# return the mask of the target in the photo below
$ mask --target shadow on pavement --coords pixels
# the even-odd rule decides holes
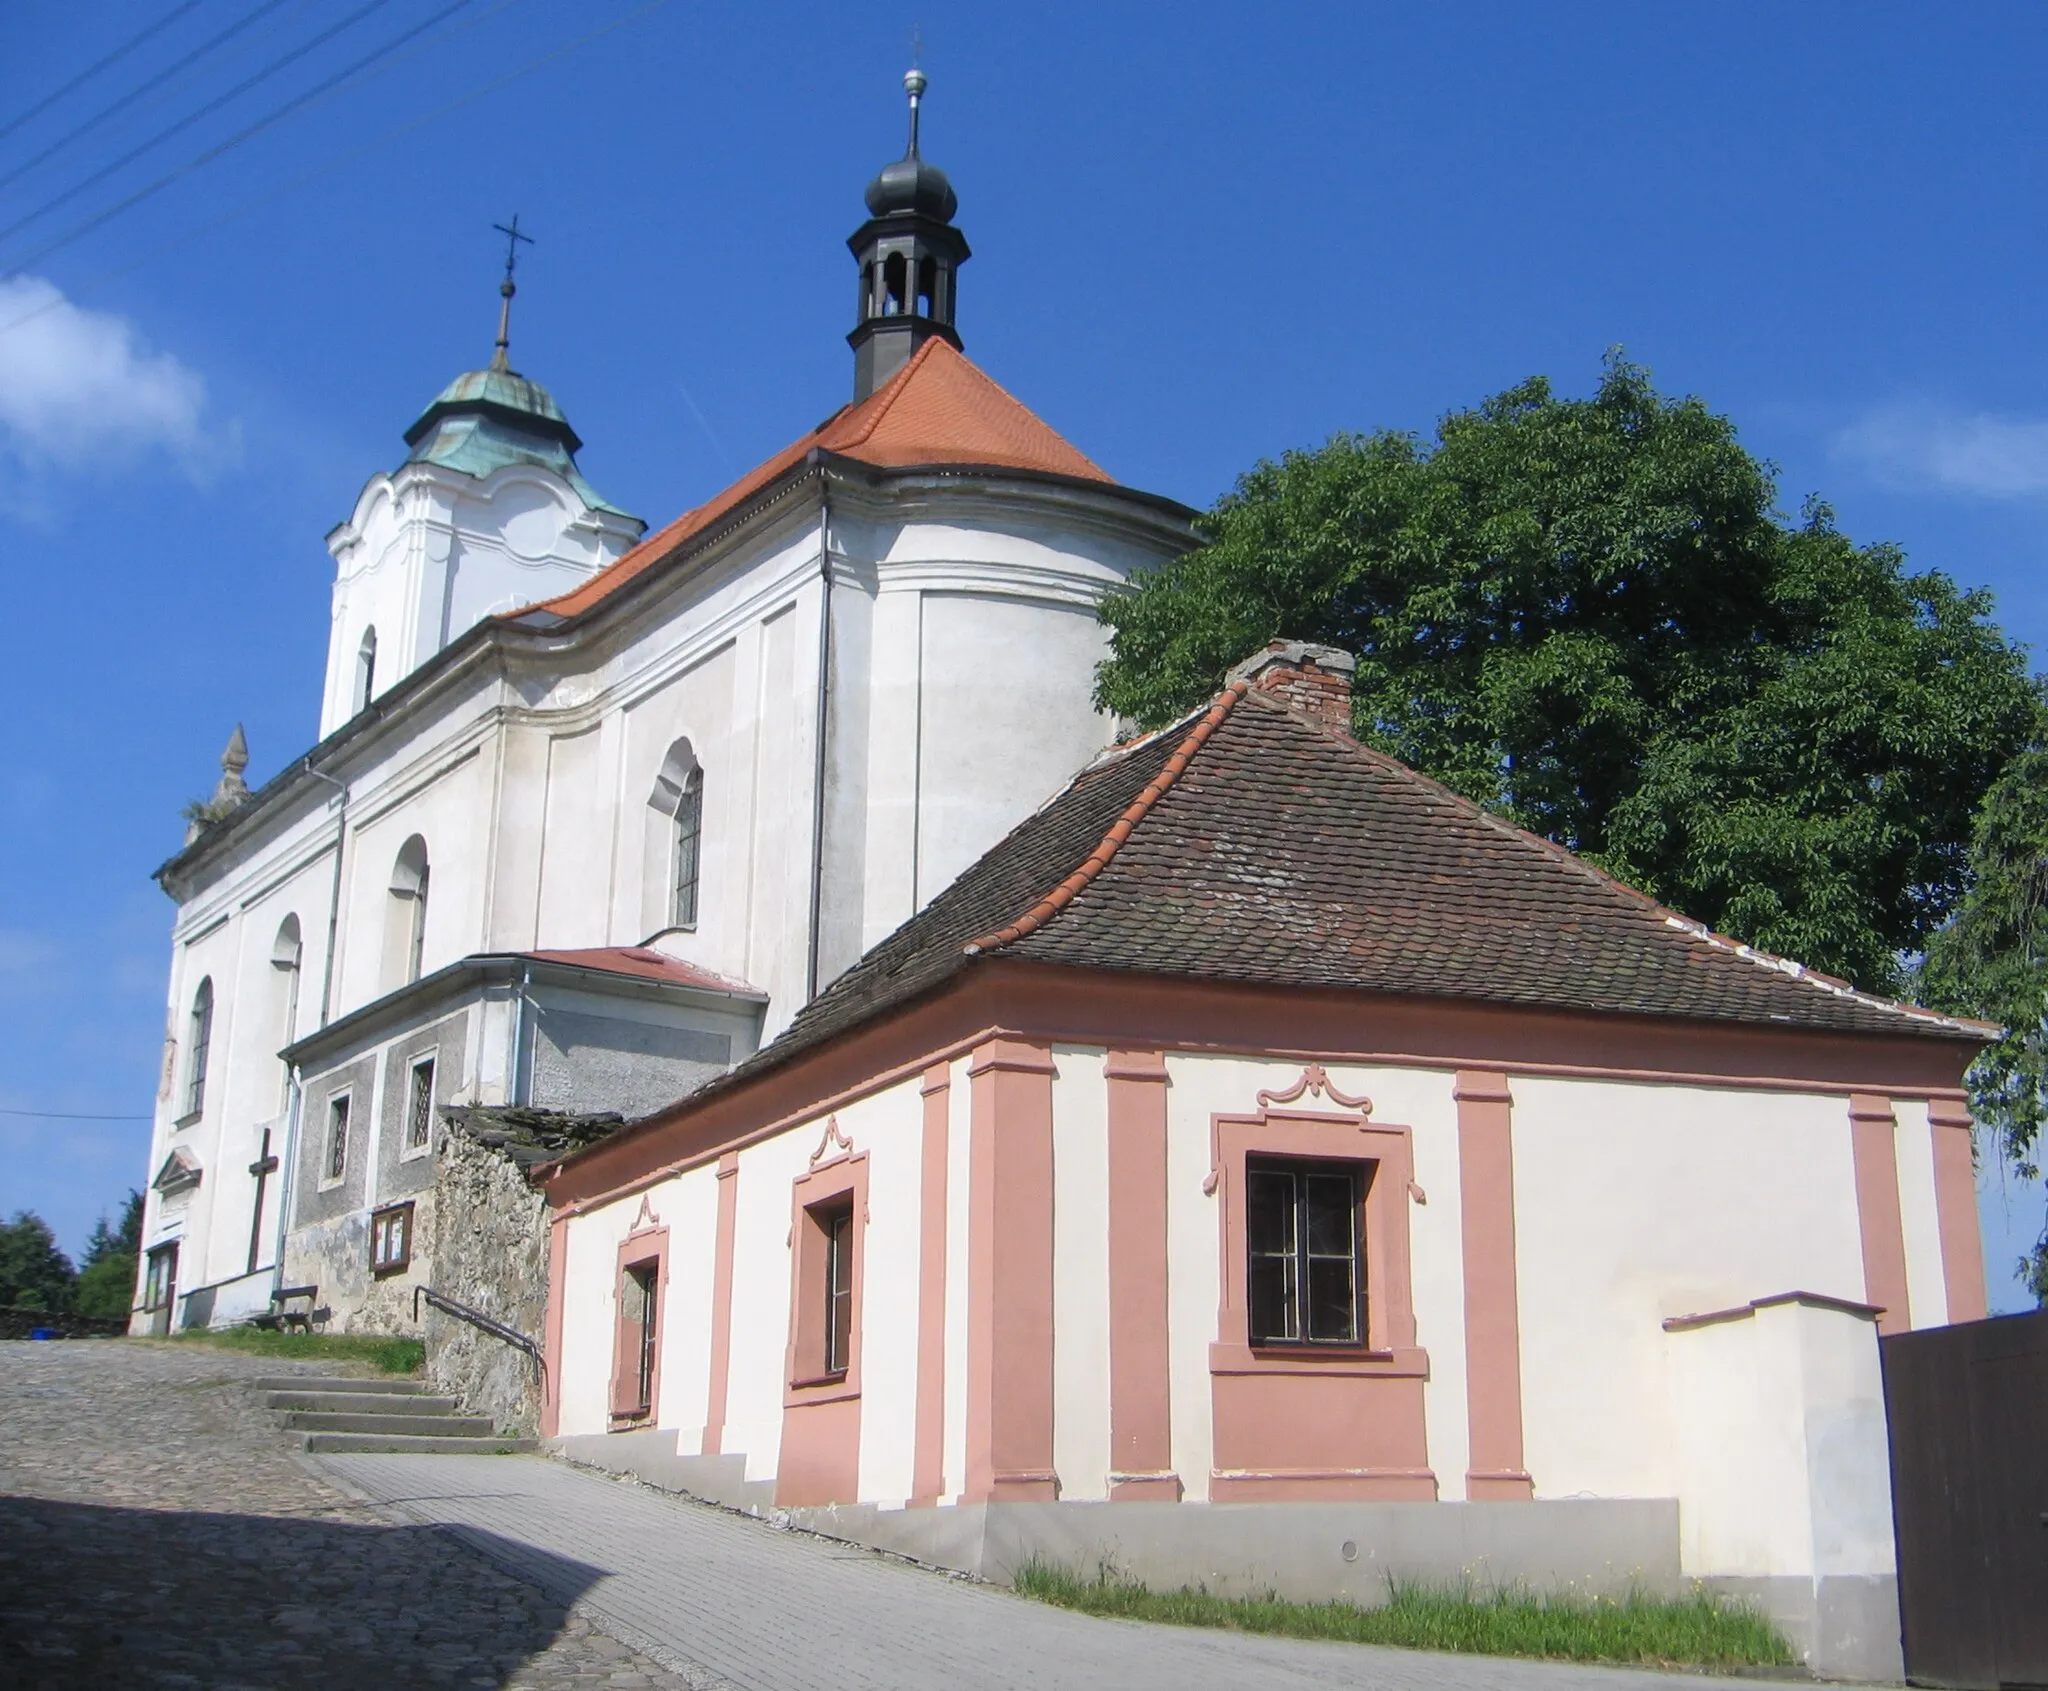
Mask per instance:
[[[309,1688],[383,1686],[495,1685],[554,1642],[567,1621],[565,1605],[590,1587],[600,1571],[522,1546],[506,1546],[548,1594],[492,1568],[439,1528],[113,1507],[0,1496],[0,1683],[15,1691],[84,1687]]]

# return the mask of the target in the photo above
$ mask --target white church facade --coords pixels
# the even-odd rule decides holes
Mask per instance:
[[[329,543],[337,569],[319,743],[258,790],[229,805],[158,872],[178,906],[137,1328],[244,1320],[283,1286],[317,1284],[330,1319],[347,1326],[356,1300],[332,1301],[341,1249],[371,1265],[371,1216],[410,1191],[410,1176],[379,1179],[410,1122],[419,1064],[395,1051],[450,1014],[423,1106],[539,1102],[600,1110],[667,1099],[570,1087],[536,1094],[518,1028],[543,1029],[521,965],[577,969],[592,1050],[645,1051],[649,1017],[670,1029],[669,1049],[745,1056],[1106,745],[1115,726],[1092,706],[1092,670],[1107,648],[1094,609],[1103,591],[1192,544],[1190,511],[1115,483],[962,356],[953,324],[954,268],[966,255],[943,174],[913,159],[878,178],[855,246],[864,279],[853,402],[750,475],[653,534],[595,494],[576,466],[577,437],[547,391],[509,369],[503,329],[493,365],[453,381],[407,433],[410,456],[370,482]],[[461,1012],[424,987],[453,972],[482,982]],[[342,1045],[335,1031],[383,1028],[385,1059]],[[649,966],[672,977],[650,997]]]
[[[138,1327],[232,1321],[306,1286],[335,1325],[407,1331],[409,1290],[432,1279],[434,1116],[453,1105],[548,1107],[628,1118],[532,1171],[540,1431],[579,1460],[994,1578],[1035,1557],[1224,1589],[1377,1600],[1392,1577],[1740,1593],[1766,1605],[1817,1671],[1877,1679],[1901,1672],[1879,1335],[1984,1315],[1964,1070],[1993,1029],[1873,997],[1710,932],[1355,740],[1346,653],[1276,640],[1180,724],[1122,744],[1092,702],[1102,595],[1196,543],[1192,512],[1113,482],[960,352],[954,192],[918,152],[913,72],[911,148],[867,189],[851,403],[719,495],[648,536],[582,481],[567,419],[505,356],[450,385],[331,541],[338,575],[320,743],[251,795],[230,767],[217,814],[158,875],[178,906]]]

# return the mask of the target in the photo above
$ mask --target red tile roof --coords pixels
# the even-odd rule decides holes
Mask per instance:
[[[1612,879],[1562,848],[1516,828],[1398,762],[1258,692],[1233,684],[1201,715],[1100,760],[799,1012],[789,1029],[736,1071],[743,1078],[926,993],[991,953],[1070,967],[1298,988],[1408,994],[1552,1009],[1983,1043],[1997,1029],[1880,999],[1716,934]]]
[[[897,375],[865,400],[847,406],[710,499],[653,534],[597,575],[565,594],[507,615],[542,609],[567,618],[591,608],[797,467],[816,449],[881,467],[974,466],[1048,473],[1107,483],[1112,479],[945,340],[926,341]]]
[[[517,954],[532,960],[752,997],[767,996],[748,984],[682,961],[652,948],[635,946],[560,950],[537,950]]]

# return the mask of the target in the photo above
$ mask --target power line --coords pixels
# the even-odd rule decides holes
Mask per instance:
[[[191,226],[125,265],[101,273],[67,293],[54,293],[49,301],[0,326],[0,335],[11,333],[59,307],[146,267],[150,262],[291,193],[338,168],[428,126],[670,3],[666,0],[647,0],[634,10],[532,60],[509,73],[470,90],[430,112],[388,130],[368,142],[333,157],[305,173],[238,206],[207,223]]]
[[[150,93],[283,4],[286,0],[267,0],[262,4],[98,112],[47,146],[39,153],[0,178],[0,188],[5,188],[122,110],[124,106]]]
[[[72,1113],[0,1108],[0,1116],[64,1120],[116,1122],[138,1122],[155,1120],[152,1115]]]
[[[188,0],[167,15],[144,29],[0,129],[1,141],[57,103],[88,81],[151,39],[198,5],[201,0]]]
[[[9,273],[20,274],[158,192],[310,104],[474,2],[470,0],[453,0],[439,11],[273,111],[255,123],[191,159],[19,261]],[[17,225],[0,233],[1,240],[21,226]],[[501,0],[496,10],[502,10],[514,0]]]
[[[274,60],[270,64],[97,171],[48,200],[0,232],[1,242],[105,179],[165,141],[209,115],[304,56],[386,4],[390,0],[367,0],[366,4],[306,42]]]

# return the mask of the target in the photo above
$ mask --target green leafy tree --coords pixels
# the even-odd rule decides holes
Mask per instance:
[[[1919,951],[1962,894],[1973,813],[2030,728],[2035,704],[2020,653],[1991,622],[1989,600],[1934,572],[1911,573],[1896,547],[1853,545],[1816,502],[1793,524],[1776,515],[1774,477],[1699,400],[1661,397],[1643,370],[1612,356],[1591,399],[1559,399],[1540,378],[1443,420],[1431,444],[1405,434],[1350,435],[1255,466],[1204,519],[1205,545],[1105,603],[1113,653],[1098,672],[1098,702],[1149,727],[1168,721],[1214,692],[1230,665],[1276,636],[1330,643],[1357,654],[1353,719],[1360,737],[1714,927],[1881,991],[1903,986],[1902,957]]]
[[[99,1218],[90,1237],[73,1293],[73,1307],[77,1314],[113,1318],[127,1315],[132,1307],[140,1242],[143,1200],[140,1190],[130,1190],[119,1227],[110,1227],[104,1214]]]
[[[2048,1116],[2048,906],[2048,704],[2044,706],[2033,737],[1987,794],[1978,818],[1971,849],[1972,882],[1953,918],[1930,939],[1922,979],[1923,993],[1931,1003],[1995,1021],[2007,1031],[1971,1068],[1972,1112],[2024,1177],[2039,1176],[2039,1135]],[[2048,1304],[2048,1235],[2043,1237],[2020,1270],[2039,1303]]]
[[[40,1216],[26,1210],[17,1212],[11,1222],[0,1224],[0,1305],[57,1312],[67,1309],[75,1277],[72,1263],[58,1247],[53,1232]]]

